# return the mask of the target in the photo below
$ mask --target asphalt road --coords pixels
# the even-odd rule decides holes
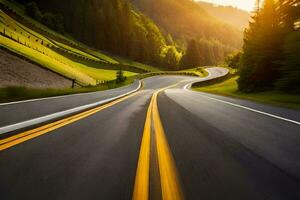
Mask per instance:
[[[0,191],[1,199],[124,199],[132,199],[141,144],[148,107],[153,93],[159,89],[181,82],[177,85],[158,94],[157,103],[161,121],[177,172],[182,192],[185,199],[226,200],[261,200],[265,199],[276,200],[300,200],[300,125],[294,122],[300,121],[300,112],[247,101],[212,95],[185,90],[184,86],[196,80],[195,78],[174,76],[159,76],[146,79],[143,89],[137,94],[101,111],[55,130],[7,149],[0,151]],[[12,105],[0,106],[1,124],[10,124],[30,117],[39,116],[55,111],[56,105],[62,109],[69,108],[94,101],[100,98],[106,98],[99,93],[85,95],[31,102]],[[150,187],[150,199],[161,199],[160,185],[157,173],[157,164],[151,152]],[[212,68],[210,79],[219,76],[227,72],[219,68]],[[21,116],[17,115],[27,106],[34,110],[33,114],[27,111]],[[5,119],[5,115],[10,115],[9,119]]]

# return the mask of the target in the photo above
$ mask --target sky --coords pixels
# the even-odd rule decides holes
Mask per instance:
[[[202,0],[200,1],[204,1],[213,3],[221,5],[230,5],[234,7],[237,7],[244,10],[251,11],[253,10],[255,3],[256,0]]]

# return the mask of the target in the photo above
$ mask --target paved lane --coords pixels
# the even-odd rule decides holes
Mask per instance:
[[[206,98],[207,94],[183,90],[182,86],[166,90],[159,98],[159,109],[164,126],[182,181],[183,188],[187,199],[286,199],[300,199],[300,134],[300,125],[281,120]],[[207,96],[223,100],[289,118],[299,121],[300,112],[287,109],[268,106],[262,104],[213,95]]]
[[[25,142],[0,152],[0,189],[1,199],[117,199],[131,199],[133,188],[141,139],[146,115],[146,111],[152,94],[155,90],[175,83],[186,78],[173,76],[167,77],[162,76],[145,80],[145,85],[144,90],[137,95],[88,117],[41,136]]]
[[[226,70],[219,68],[211,68],[209,77],[201,79],[187,77],[169,76],[159,76],[146,79],[143,90],[135,95],[94,114],[45,134],[12,147],[0,152],[0,189],[1,199],[132,199],[135,187],[138,163],[141,159],[140,155],[142,138],[148,133],[149,140],[146,146],[146,152],[150,151],[149,169],[142,167],[141,176],[149,174],[149,199],[163,199],[161,195],[165,194],[173,197],[168,199],[181,199],[181,191],[184,199],[227,200],[261,200],[265,199],[278,200],[300,200],[300,128],[298,124],[282,120],[229,104],[221,101],[225,101],[296,121],[300,121],[300,112],[247,101],[189,91],[182,89],[189,83],[201,80],[205,80],[227,74]],[[177,86],[164,90],[156,91],[179,82]],[[178,180],[178,184],[168,184],[167,180]],[[174,187],[178,187],[175,191],[179,195],[172,196]],[[147,109],[152,111],[147,116]],[[141,200],[145,198],[134,198]]]

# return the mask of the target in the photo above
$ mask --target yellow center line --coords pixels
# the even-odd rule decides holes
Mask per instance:
[[[155,132],[156,142],[157,153],[159,166],[161,184],[162,194],[162,199],[165,200],[179,200],[183,199],[183,197],[179,181],[177,174],[177,172],[171,150],[170,150],[160,118],[158,108],[157,101],[157,97],[158,93],[156,93],[155,96],[153,106],[153,120]]]
[[[138,164],[137,169],[135,181],[135,183],[133,195],[133,200],[148,200],[149,194],[149,173],[147,173],[150,169],[150,157],[151,127],[151,115],[152,109],[152,99],[148,108],[145,124],[144,129],[141,145]]]
[[[102,110],[112,106],[138,94],[140,92],[137,92],[106,104],[78,114],[62,119],[52,123],[47,124],[37,128],[23,132],[7,138],[0,140],[0,151],[7,149],[16,145],[24,142],[55,130],[67,125],[94,114]]]
[[[183,199],[183,197],[176,169],[174,160],[167,141],[163,127],[160,119],[157,102],[157,97],[159,93],[169,88],[174,87],[180,83],[178,83],[161,89],[155,92],[152,97],[147,113],[141,145],[134,187],[133,196],[133,200],[149,200],[149,178],[150,164],[151,132],[154,131],[156,144],[161,186],[162,196],[162,200],[179,200]]]

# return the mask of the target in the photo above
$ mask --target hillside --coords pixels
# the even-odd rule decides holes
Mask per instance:
[[[221,21],[210,15],[195,2],[188,0],[100,0],[80,0],[72,1],[71,5],[68,0],[35,0],[43,13],[54,13],[62,16],[64,25],[65,31],[80,41],[90,46],[137,61],[158,66],[162,69],[170,69],[174,70],[183,67],[182,61],[189,41],[193,39],[201,41],[205,40],[205,44],[204,51],[211,51],[215,54],[210,61],[202,63],[217,64],[229,53],[241,48],[242,40],[242,32],[234,27]],[[17,0],[24,3],[30,0]],[[183,66],[192,68],[197,66]]]
[[[231,25],[211,15],[196,2],[189,0],[131,0],[132,3],[142,12],[153,20],[164,33],[170,37],[169,41],[175,41],[178,48],[182,49],[183,55],[180,61],[180,68],[183,69],[193,68],[199,66],[209,66],[218,64],[223,62],[225,56],[240,49],[242,45],[242,31]]]
[[[232,52],[240,49],[242,45],[242,32],[233,26],[219,20],[211,15],[197,3],[189,0],[102,0],[79,0],[73,1],[71,5],[68,0],[17,0],[22,3],[24,14],[29,15],[36,20],[33,24],[43,24],[52,29],[48,32],[55,36],[54,40],[63,37],[64,39],[55,41],[53,46],[61,53],[61,49],[73,54],[82,54],[90,60],[100,58],[95,62],[89,62],[88,66],[95,68],[110,69],[115,69],[121,65],[126,70],[137,72],[156,70],[144,65],[131,62],[132,60],[156,66],[164,70],[175,70],[191,68],[208,65],[215,65],[222,62],[225,56]],[[70,47],[65,48],[64,42],[65,38],[68,42],[70,37],[80,41]],[[103,50],[101,52],[90,48],[90,46],[94,48]],[[52,34],[53,30],[57,30],[55,34]],[[94,76],[92,70],[89,75]],[[56,36],[59,31],[60,37]],[[36,3],[34,7],[32,1]],[[81,64],[86,64],[86,60]]]
[[[35,0],[43,13],[50,13],[62,15],[65,31],[70,34],[75,38],[84,43],[95,48],[107,51],[136,61],[140,61],[144,63],[149,63],[160,66],[165,66],[164,59],[167,51],[169,47],[164,36],[156,25],[147,17],[142,13],[137,11],[128,1],[122,0],[80,0],[72,1],[71,5],[69,0]],[[29,2],[22,0],[17,0],[20,2]]]
[[[1,6],[0,19],[0,47],[4,48],[36,64],[65,77],[68,79],[75,79],[77,83],[83,86],[86,85],[94,85],[101,82],[115,79],[116,71],[120,69],[123,69],[126,76],[132,76],[138,73],[142,73],[151,71],[155,71],[158,69],[143,64],[119,57],[115,57],[111,54],[107,54],[89,47],[65,35],[63,35],[52,30],[33,19],[27,16],[22,5],[13,2],[2,0],[0,6]]]
[[[250,17],[250,13],[246,12],[246,11],[235,8],[231,6],[223,6],[201,1],[196,2],[210,15],[215,17],[219,20],[232,25],[239,29],[240,30],[244,30],[248,25]]]
[[[202,38],[208,40],[216,40],[220,42],[225,45],[235,48],[240,48],[242,43],[242,32],[238,30],[230,25],[224,23],[213,17],[195,2],[188,0],[131,0],[134,5],[157,23],[166,33],[170,34],[178,40],[186,42],[186,40]]]

